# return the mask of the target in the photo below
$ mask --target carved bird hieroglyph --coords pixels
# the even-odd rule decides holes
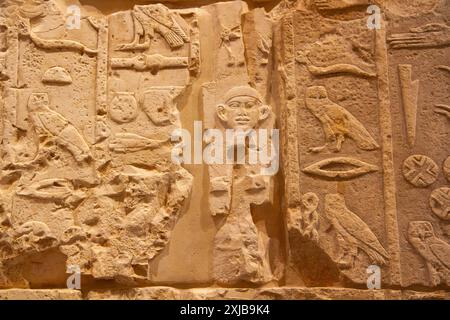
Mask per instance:
[[[409,223],[408,232],[408,239],[411,244],[425,260],[429,273],[431,282],[435,286],[443,282],[450,286],[450,244],[436,237],[432,224],[427,221],[414,221]]]
[[[78,162],[80,162],[93,158],[89,147],[83,137],[75,127],[65,118],[60,114],[49,107],[48,95],[45,93],[31,93],[28,103],[28,111],[30,115],[30,119],[34,129],[39,136],[44,136],[53,139],[68,150]]]
[[[339,194],[327,194],[325,197],[325,215],[337,232],[341,253],[338,263],[341,268],[349,268],[353,267],[355,259],[358,253],[358,249],[364,251],[375,265],[381,266],[386,264],[389,256],[375,235],[364,221],[351,211],[347,207],[343,196]]]
[[[320,152],[333,143],[332,150],[339,153],[346,138],[352,139],[360,149],[369,151],[379,148],[379,145],[361,123],[349,112],[346,109],[330,100],[326,88],[322,86],[314,86],[306,89],[306,106],[321,123],[324,131],[326,143],[323,147],[310,148],[310,152]]]
[[[126,50],[147,49],[150,45],[150,41],[154,36],[155,32],[161,35],[172,49],[180,48],[184,43],[188,43],[190,39],[186,32],[177,21],[175,13],[171,12],[168,8],[161,4],[156,4],[154,5],[136,5],[131,13],[132,15],[134,26],[134,38],[132,42],[128,44],[122,44],[116,49],[124,51]],[[144,43],[140,41],[144,39]]]

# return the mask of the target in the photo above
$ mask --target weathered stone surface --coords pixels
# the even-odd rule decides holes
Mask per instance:
[[[337,299],[350,300],[359,300],[363,299],[378,300],[450,300],[450,294],[444,291],[426,292],[420,292],[408,290],[401,291],[395,290],[365,290],[338,288],[307,288],[291,287],[267,289],[220,289],[216,288],[198,289],[178,289],[167,287],[149,287],[145,288],[115,289],[89,291],[83,295],[79,291],[64,289],[9,289],[0,291],[0,299],[5,300],[23,300],[27,299],[40,300],[79,300],[83,299],[94,300],[161,300],[165,299],[176,300],[229,300],[238,299],[249,300],[253,299],[262,300],[272,299],[283,300],[333,300]]]
[[[143,299],[147,300],[162,299],[210,300],[226,299],[261,300],[271,299],[284,300],[330,300],[334,299],[351,300],[359,300],[363,299],[378,300],[424,300],[429,299],[450,300],[450,293],[443,291],[438,291],[430,293],[424,293],[407,290],[403,291],[393,290],[365,290],[338,288],[306,288],[290,287],[267,289],[191,289],[182,290],[164,287],[154,287],[150,288],[143,288],[119,290],[113,290],[93,291],[88,293],[87,299]]]
[[[201,1],[116,1],[8,0],[0,1],[0,299],[106,299],[447,299],[450,288],[450,98],[450,6],[448,0],[311,0]],[[381,290],[360,290],[373,285]]]
[[[380,28],[369,29],[364,6],[356,6],[342,15],[328,6],[347,2],[317,1],[319,10],[291,10],[279,20],[274,48],[278,56],[279,90],[285,97],[281,101],[281,126],[283,143],[288,228],[291,266],[286,273],[287,283],[295,283],[301,279],[308,284],[329,285],[343,277],[356,284],[367,282],[366,268],[370,265],[381,267],[384,284],[405,286],[418,285],[435,286],[449,281],[449,254],[446,189],[436,189],[448,185],[445,179],[445,160],[447,156],[449,127],[445,115],[446,107],[439,104],[433,113],[437,101],[448,98],[448,72],[444,60],[448,60],[448,8],[443,1],[434,1],[434,11],[408,13],[400,8],[399,3],[386,1],[386,7],[380,7]]]
[[[0,300],[81,300],[82,296],[81,292],[76,290],[62,289],[29,289],[25,290],[21,289],[9,289],[5,290],[0,290]]]

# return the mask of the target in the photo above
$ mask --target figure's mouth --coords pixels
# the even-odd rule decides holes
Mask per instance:
[[[247,117],[237,117],[236,119],[235,117],[235,122],[240,125],[244,125],[249,123],[250,119]]]

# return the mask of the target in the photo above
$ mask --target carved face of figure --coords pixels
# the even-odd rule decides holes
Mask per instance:
[[[217,114],[219,118],[224,124],[226,128],[233,129],[238,129],[246,131],[256,128],[261,120],[265,120],[269,115],[270,111],[270,107],[262,103],[258,93],[257,93],[255,89],[248,87],[238,87],[230,90],[226,96],[225,103],[217,106]]]
[[[32,93],[29,98],[28,104],[28,108],[32,113],[32,111],[45,110],[49,105],[49,99],[47,94],[43,93]]]

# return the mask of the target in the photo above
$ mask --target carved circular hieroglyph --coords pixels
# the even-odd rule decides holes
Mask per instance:
[[[138,111],[138,107],[136,99],[133,93],[127,92],[116,92],[111,102],[109,108],[109,115],[112,120],[119,123],[127,123],[132,121],[137,118]]]
[[[430,205],[432,209],[433,213],[441,219],[446,220],[450,220],[450,188],[444,187],[435,190],[431,193],[430,200]]]
[[[450,155],[445,161],[443,165],[443,171],[445,176],[448,181],[450,181]]]
[[[432,184],[436,181],[438,175],[439,169],[436,163],[430,158],[426,156],[422,155],[413,155],[406,159],[403,164],[403,174],[406,180],[416,187],[426,187]]]

